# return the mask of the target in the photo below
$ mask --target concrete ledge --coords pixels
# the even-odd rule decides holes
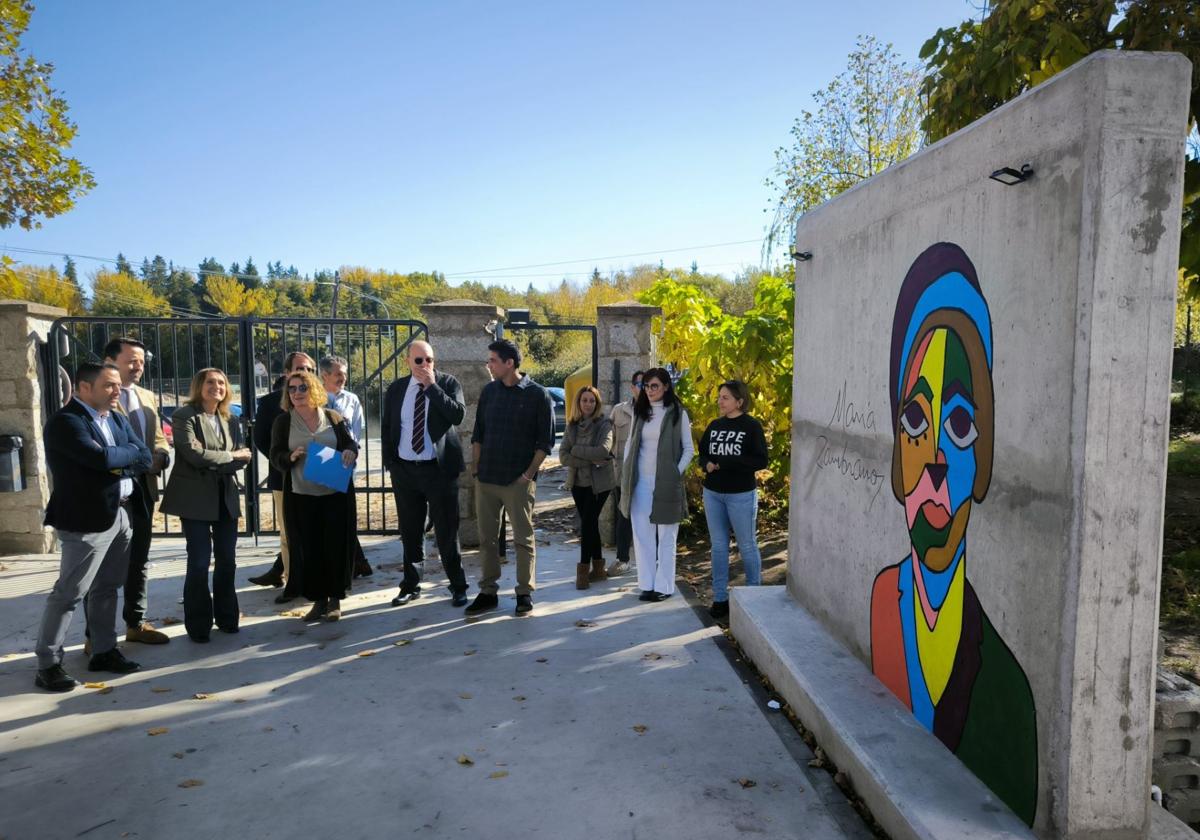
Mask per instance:
[[[736,640],[811,731],[832,761],[850,778],[855,789],[892,840],[980,840],[984,838],[1033,838],[1033,833],[895,699],[858,658],[838,642],[781,587],[740,587],[732,590],[730,627]]]
[[[1151,810],[1151,819],[1150,836],[1151,840],[1195,840],[1200,836],[1179,819],[1161,807],[1153,806]]]

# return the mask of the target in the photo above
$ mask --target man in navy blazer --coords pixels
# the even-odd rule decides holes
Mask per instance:
[[[136,505],[147,511],[150,503],[136,477],[151,469],[154,457],[118,409],[122,379],[116,366],[83,363],[77,371],[76,396],[50,419],[44,431],[45,452],[54,483],[44,522],[55,528],[61,547],[60,575],[47,600],[36,647],[38,671],[34,684],[50,691],[69,691],[78,684],[62,667],[63,646],[74,610],[86,596],[88,629],[93,652],[87,669],[122,674],[137,670],[141,666],[125,658],[117,646],[116,623],[118,591],[125,582],[132,536],[129,508]]]
[[[398,512],[404,560],[404,575],[398,596],[391,601],[395,607],[419,598],[421,574],[418,565],[424,562],[423,538],[427,514],[432,521],[439,553],[449,580],[453,606],[465,606],[468,586],[462,566],[458,535],[459,518],[458,477],[466,468],[457,426],[464,420],[465,407],[461,385],[452,375],[434,372],[434,352],[429,342],[417,341],[411,344],[405,358],[411,373],[391,383],[384,396],[381,438],[384,464],[390,471]]]

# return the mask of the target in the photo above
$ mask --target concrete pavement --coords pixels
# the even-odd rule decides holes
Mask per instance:
[[[194,645],[174,623],[167,646],[121,645],[144,669],[128,677],[87,673],[79,612],[64,665],[76,678],[102,680],[106,687],[55,695],[34,689],[32,645],[45,594],[56,576],[57,558],[5,558],[0,576],[0,835],[8,840],[59,838],[374,837],[725,838],[744,834],[780,838],[865,838],[871,836],[824,771],[806,766],[811,754],[778,713],[766,709],[718,647],[719,629],[705,624],[680,594],[661,604],[639,603],[632,575],[577,592],[572,586],[577,548],[559,536],[541,534],[534,616],[514,617],[513,564],[506,564],[500,611],[467,623],[440,587],[407,607],[389,607],[399,579],[396,540],[368,541],[367,552],[379,570],[345,602],[342,622],[306,624],[272,602],[275,593],[244,582],[270,562],[275,547],[240,546],[238,580],[243,620],[240,635],[214,634],[209,646]],[[155,543],[150,616],[181,619],[182,542],[164,539]],[[467,554],[469,580],[477,580],[475,554]]]

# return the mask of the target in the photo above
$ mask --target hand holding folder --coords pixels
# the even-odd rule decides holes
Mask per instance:
[[[353,467],[344,465],[339,451],[312,441],[307,448],[303,473],[304,479],[340,492],[346,492],[353,475]]]

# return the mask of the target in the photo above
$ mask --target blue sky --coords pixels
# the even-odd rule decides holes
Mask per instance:
[[[471,275],[517,287],[554,285],[565,275],[659,261],[728,274],[757,263],[770,194],[762,184],[794,118],[842,68],[858,34],[876,35],[912,61],[926,37],[973,14],[965,0],[798,2],[394,2],[321,2],[189,3],[41,0],[23,46],[55,66],[54,85],[66,95],[79,130],[73,152],[92,168],[99,185],[71,211],[34,232],[0,230],[1,245],[136,260],[158,254],[188,267],[211,255],[223,262],[280,260],[305,272],[347,264],[402,271],[437,269],[460,281],[470,272],[573,260],[582,262]],[[84,274],[102,264],[79,259]],[[745,240],[745,245],[695,248]],[[20,260],[52,261],[13,253]]]

